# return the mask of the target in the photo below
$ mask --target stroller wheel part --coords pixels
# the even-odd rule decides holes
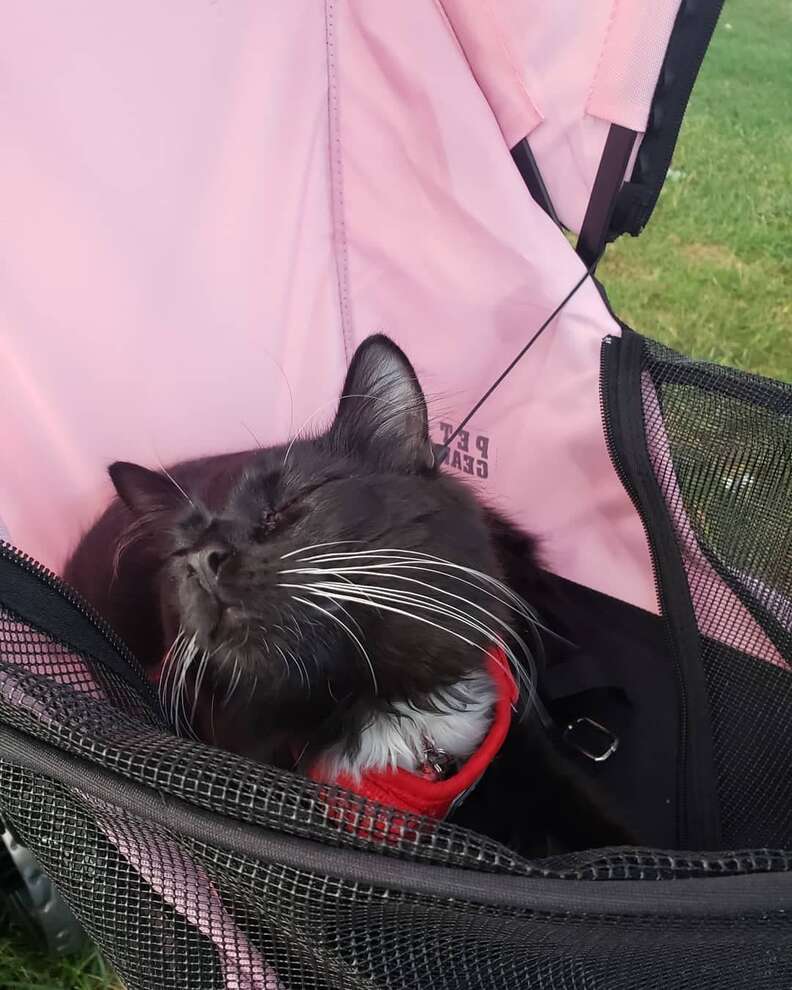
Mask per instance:
[[[63,956],[77,953],[87,947],[87,938],[79,922],[29,849],[19,843],[11,830],[0,820],[2,843],[0,847],[0,903],[6,905],[12,917],[38,945],[43,944],[49,952]]]

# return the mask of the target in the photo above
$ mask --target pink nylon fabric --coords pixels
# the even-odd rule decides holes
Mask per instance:
[[[531,96],[531,91],[535,86],[528,68],[513,45],[520,37],[514,33],[516,9],[512,9],[508,3],[485,0],[438,0],[457,39],[474,76],[493,112],[508,146],[512,147],[542,123],[543,117]]]
[[[115,458],[168,463],[175,459],[253,445],[250,429],[264,442],[285,436],[323,402],[333,402],[344,369],[328,190],[327,79],[324,11],[311,0],[286,4],[101,3],[76,0],[65,6],[12,5],[0,34],[0,62],[9,98],[2,103],[0,171],[0,336],[2,451],[0,514],[14,538],[33,555],[56,568],[109,494],[103,467]],[[293,415],[281,366],[295,396]]]
[[[0,173],[0,334],[2,445],[0,514],[17,544],[55,568],[109,496],[104,465],[118,457],[150,464],[221,451],[284,439],[307,421],[317,426],[330,417],[351,349],[371,332],[385,331],[407,349],[430,396],[435,434],[441,440],[583,273],[567,241],[532,200],[511,160],[504,133],[505,103],[468,61],[471,51],[452,28],[453,3],[290,0],[290,4],[196,4],[189,0],[108,4],[75,0],[67,6],[12,5],[0,39],[0,63],[11,98],[2,103]],[[645,608],[656,609],[651,568],[640,523],[611,467],[602,434],[598,389],[600,339],[619,332],[593,285],[586,285],[461,437],[451,460],[490,499],[544,538],[546,560],[557,573]],[[526,49],[533,6],[508,28],[520,5],[492,0],[503,31],[533,60],[527,92],[545,118],[531,133],[538,140],[555,106],[578,114],[583,89],[567,81],[546,99],[565,74],[537,39]],[[567,145],[549,139],[542,152],[564,180]],[[580,74],[594,76],[594,44]]]
[[[680,5],[680,0],[654,0],[650,5],[643,0],[613,0],[608,26],[586,108],[587,113],[634,130],[643,132],[646,128],[653,95],[676,16]]]
[[[641,132],[645,131],[652,98],[680,0],[609,0],[590,4],[575,0],[440,0],[444,11],[499,122],[504,139],[511,147],[526,135],[558,215],[567,227],[577,233],[583,220],[611,122]]]

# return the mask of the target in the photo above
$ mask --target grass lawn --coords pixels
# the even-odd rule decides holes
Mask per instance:
[[[24,943],[7,934],[0,942],[0,986],[5,990],[106,990],[120,988],[121,984],[114,981],[112,973],[98,954],[93,953],[82,959],[60,961],[56,959],[48,958],[26,948]]]
[[[726,5],[690,105],[671,172],[652,221],[640,239],[625,238],[611,246],[599,270],[616,311],[636,329],[689,354],[792,381],[792,77],[790,71],[792,8],[787,0],[730,0]],[[14,939],[0,938],[0,987],[11,990],[103,990],[114,985],[99,956],[69,963],[46,960],[17,947]]]
[[[599,269],[615,311],[633,328],[692,356],[792,381],[792,80],[790,54],[792,43],[792,7],[787,0],[727,0],[692,96],[670,172],[653,217],[639,239],[625,237],[611,245]]]

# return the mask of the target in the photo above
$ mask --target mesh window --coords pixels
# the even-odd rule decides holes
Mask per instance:
[[[17,752],[9,742],[0,763],[0,810],[21,841],[29,846],[130,989],[221,988],[225,990],[320,988],[552,988],[744,987],[776,987],[792,980],[792,936],[783,912],[767,906],[744,916],[695,920],[676,916],[653,901],[654,882],[786,871],[792,867],[792,854],[768,849],[714,855],[669,853],[652,850],[601,850],[529,863],[480,836],[436,822],[404,821],[404,816],[355,803],[356,799],[169,734],[154,705],[115,673],[5,608],[0,616],[0,731],[17,739]],[[391,859],[456,867],[463,880],[456,897],[418,894],[393,883],[385,887],[328,874],[305,855],[301,866],[237,851],[231,836],[236,824],[258,826],[293,843],[362,849]],[[497,891],[499,875],[556,880],[570,895],[568,910],[537,911],[528,896],[525,906],[506,908],[465,895],[464,877],[484,873]],[[575,907],[578,886],[647,879],[646,910],[627,916]],[[174,798],[196,821],[210,813],[221,818],[223,841],[200,840],[166,815],[146,815],[129,805],[133,786],[160,802]],[[13,755],[37,748],[52,754],[49,775]],[[101,772],[110,792],[99,796],[85,768]],[[54,773],[58,760],[68,772]]]
[[[792,835],[792,772],[789,745],[792,716],[792,386],[684,358],[653,342],[645,342],[642,393],[648,451],[667,505],[683,561],[701,639],[701,655],[708,689],[723,844],[788,843]]]
[[[459,899],[415,895],[251,859],[208,844],[194,842],[108,805],[101,809],[77,793],[2,762],[0,766],[0,795],[5,806],[14,805],[13,825],[37,853],[69,902],[79,910],[83,922],[132,990],[199,988],[287,990],[291,988],[464,988],[470,990],[633,988],[667,987],[724,988],[777,988],[792,978],[792,935],[783,912],[765,911],[730,919],[695,919],[656,915],[650,910],[652,884],[648,885],[646,914],[627,916],[496,908]]]

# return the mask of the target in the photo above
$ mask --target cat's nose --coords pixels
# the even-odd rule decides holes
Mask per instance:
[[[189,562],[200,582],[207,590],[211,590],[217,584],[222,566],[230,556],[230,550],[222,546],[212,545],[201,549],[190,555]]]

